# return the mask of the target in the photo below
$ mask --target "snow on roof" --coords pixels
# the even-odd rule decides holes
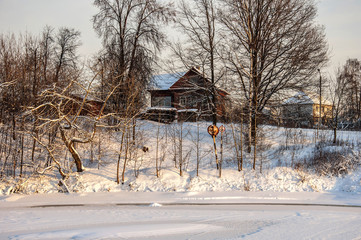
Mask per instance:
[[[287,99],[283,104],[319,104],[319,96],[316,94],[311,93],[305,94],[307,93],[301,91],[292,97]],[[321,98],[321,103],[325,105],[332,105],[332,103],[326,99],[325,100],[322,96]]]
[[[284,101],[284,104],[313,104],[314,102],[312,100],[306,93],[302,92],[298,92],[297,94],[292,97],[291,97]]]
[[[180,72],[178,73],[170,73],[153,76],[152,81],[151,90],[167,90],[178,80],[187,72]]]
[[[196,109],[179,109],[178,112],[197,112],[200,110]]]
[[[199,74],[200,75],[206,78],[208,78],[204,72],[201,72],[200,67],[192,67],[192,70]]]
[[[151,83],[149,89],[150,90],[168,90],[174,84],[182,77],[186,74],[191,71],[193,71],[197,74],[198,74],[202,77],[203,77],[209,81],[208,77],[204,74],[196,67],[192,67],[191,69],[186,72],[170,73],[152,76]],[[216,88],[219,90],[223,92],[227,95],[231,95],[225,90],[220,88]],[[186,89],[185,87],[181,87],[181,89]],[[191,89],[193,88],[188,88]]]
[[[147,110],[151,110],[166,111],[177,111],[177,109],[172,107],[149,107],[145,109]]]

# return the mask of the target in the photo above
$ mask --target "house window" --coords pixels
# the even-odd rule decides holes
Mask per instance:
[[[179,102],[181,106],[186,106],[187,102],[187,98],[184,96],[180,96],[179,98]]]
[[[207,99],[203,99],[202,102],[202,108],[201,106],[202,110],[209,110],[210,108],[209,103],[208,105],[208,100]]]
[[[189,107],[193,107],[194,103],[193,98],[191,96],[187,96],[187,101],[186,106]]]
[[[155,107],[171,107],[171,96],[166,96],[164,97],[154,97],[153,99],[152,106]]]
[[[195,107],[197,102],[194,96],[188,95],[186,96],[180,96],[179,98],[179,102],[180,106],[189,108],[190,107]]]

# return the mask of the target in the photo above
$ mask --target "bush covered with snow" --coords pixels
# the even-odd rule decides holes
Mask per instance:
[[[347,146],[331,146],[324,142],[317,144],[314,152],[310,159],[308,159],[308,166],[312,168],[320,175],[333,176],[337,176],[341,177],[350,173],[351,173],[360,166],[360,152],[355,152],[351,147]]]

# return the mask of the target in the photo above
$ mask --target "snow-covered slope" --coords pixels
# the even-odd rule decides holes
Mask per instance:
[[[105,149],[100,162],[90,163],[87,158],[89,151],[85,145],[81,151],[86,169],[81,173],[73,172],[64,182],[70,192],[118,192],[122,191],[159,192],[182,192],[239,191],[306,192],[361,192],[360,150],[359,146],[360,132],[339,132],[339,138],[343,143],[336,146],[329,144],[323,148],[340,151],[347,148],[348,152],[345,157],[356,158],[356,162],[346,174],[321,174],[308,165],[308,161],[315,155],[317,150],[314,139],[316,130],[308,129],[288,129],[266,126],[262,126],[261,136],[263,142],[258,147],[256,170],[252,170],[253,155],[244,153],[243,170],[238,172],[237,160],[233,137],[239,135],[238,126],[226,125],[226,132],[223,136],[222,167],[222,177],[219,177],[219,172],[216,168],[212,138],[207,133],[208,122],[165,125],[146,121],[139,121],[137,130],[141,135],[139,144],[148,146],[150,150],[147,154],[140,151],[134,159],[128,162],[126,167],[124,184],[116,184],[117,151],[119,147],[119,135],[108,136],[102,139],[102,145]],[[8,194],[13,192],[26,193],[53,193],[65,190],[64,186],[59,186],[59,178],[55,170],[44,175],[36,175],[22,180],[9,178],[0,182],[0,194]],[[183,177],[179,172],[179,138],[174,136],[179,136],[181,126],[183,137],[182,153],[183,157]],[[157,140],[156,133],[159,129],[158,157],[160,161],[160,176],[156,178],[156,172]],[[331,131],[323,130],[320,134],[320,138],[327,142],[332,138]],[[220,135],[217,135],[218,158],[221,160]],[[199,146],[199,169],[198,176],[196,171],[197,145]],[[177,142],[177,148],[174,148],[173,142]],[[176,166],[174,161],[174,157],[178,158]],[[123,159],[119,165],[123,167]],[[233,136],[232,126],[235,130]]]

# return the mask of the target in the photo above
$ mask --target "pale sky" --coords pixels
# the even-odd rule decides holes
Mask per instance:
[[[92,4],[93,0],[0,0],[0,33],[24,33],[27,31],[34,35],[38,35],[46,24],[56,28],[63,26],[74,28],[81,31],[81,40],[83,44],[79,50],[80,54],[85,57],[88,57],[100,50],[101,42],[97,37],[92,27],[91,18],[98,11]],[[325,26],[327,38],[331,52],[330,57],[331,59],[330,66],[322,71],[333,73],[336,67],[344,64],[347,58],[357,58],[361,61],[361,0],[316,0],[318,8],[318,13],[317,22]]]
[[[328,67],[328,71],[333,72],[335,68],[344,64],[348,58],[356,58],[361,61],[361,0],[322,0],[317,3],[318,9],[318,17],[317,19],[319,23],[325,26],[326,33],[326,37],[328,41],[331,54],[330,55],[330,66]]]

